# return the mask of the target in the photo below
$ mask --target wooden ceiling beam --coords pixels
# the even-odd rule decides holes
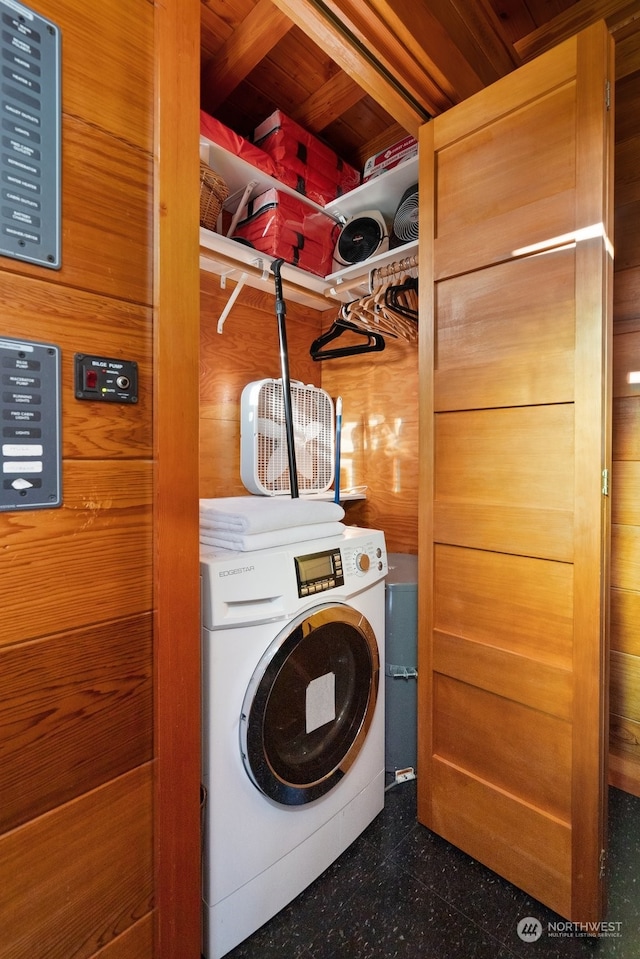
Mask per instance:
[[[328,0],[329,5],[346,10],[357,11],[361,21],[360,30],[365,42],[373,46],[377,55],[384,58],[393,70],[401,75],[406,69],[407,54],[410,55],[412,69],[420,77],[428,76],[446,96],[445,109],[481,89],[483,85],[481,78],[461,53],[445,26],[434,14],[432,8],[417,8],[413,0],[398,0],[392,4],[387,0],[366,0],[366,6],[356,0]],[[442,112],[440,104],[436,104],[431,113]],[[412,78],[413,83],[418,87],[420,81]]]
[[[257,4],[224,44],[215,57],[210,59],[203,67],[201,78],[201,102],[204,109],[212,114],[263,58],[268,54],[293,26],[291,19],[269,0],[260,0]]]
[[[445,0],[445,4],[455,9],[459,18],[472,40],[472,46],[461,36],[459,42],[459,47],[483,78],[487,77],[488,83],[509,73],[523,62],[508,37],[499,18],[489,0]],[[493,80],[486,74],[487,68],[493,76]],[[453,37],[454,24],[450,20]],[[434,0],[429,0],[432,11]]]
[[[602,19],[606,20],[610,29],[615,30],[616,24],[640,17],[640,0],[631,1],[627,0],[579,0],[552,20],[530,33],[515,44],[516,50],[524,61],[530,60],[579,32],[584,28]]]
[[[430,36],[434,48],[441,52],[445,48],[452,59],[453,71],[462,76],[473,92],[481,88],[481,81],[469,68],[450,41],[445,32],[433,18],[429,10],[420,8],[419,13],[412,1],[389,4],[386,0],[318,0],[311,0],[312,4],[325,8],[333,19],[343,25],[348,35],[373,54],[375,60],[433,115],[448,109],[463,96],[449,78],[447,71],[440,69],[439,62],[445,62],[444,53],[436,60],[428,54],[422,41],[424,36]],[[408,8],[408,13],[398,14],[398,7]]]
[[[352,79],[345,72],[339,71],[292,112],[292,118],[313,133],[320,133],[329,125],[366,96],[365,91]]]
[[[271,0],[284,13],[368,94],[402,125],[405,130],[416,136],[420,127],[430,113],[440,112],[443,103],[448,103],[447,99],[428,76],[419,76],[421,91],[417,90],[413,85],[403,82],[396,76],[384,69],[385,63],[376,50],[370,52],[362,47],[344,28],[344,22],[336,24],[313,0]],[[407,67],[407,76],[418,72],[411,57],[405,49],[404,54]]]
[[[429,101],[431,113],[435,114],[464,99],[513,70],[521,62],[488,0],[429,0],[428,4],[417,6],[413,0],[323,0],[324,6],[362,43],[374,52],[377,58],[418,97],[424,97],[425,77],[447,98]]]

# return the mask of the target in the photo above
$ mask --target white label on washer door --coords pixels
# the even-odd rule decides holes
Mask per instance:
[[[308,734],[336,718],[335,692],[335,673],[330,672],[311,681],[306,690],[306,733]]]

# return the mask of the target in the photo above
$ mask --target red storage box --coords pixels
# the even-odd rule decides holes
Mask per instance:
[[[237,224],[233,238],[241,240],[261,252],[277,258],[281,257],[288,263],[323,277],[331,272],[333,253],[339,230],[338,224],[325,214],[278,190],[271,189],[250,201],[245,218]]]
[[[360,172],[345,162],[329,147],[278,109],[254,129],[253,143],[270,155],[276,167],[276,176],[288,185],[321,203],[326,203],[357,187],[360,182]]]
[[[276,170],[274,162],[268,154],[205,112],[200,110],[200,134],[235,155],[246,161],[269,176],[276,177]]]

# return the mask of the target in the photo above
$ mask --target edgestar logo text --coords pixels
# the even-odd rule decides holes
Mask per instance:
[[[246,573],[256,570],[254,566],[246,566],[228,570],[223,570],[218,573],[219,577],[224,577]]]

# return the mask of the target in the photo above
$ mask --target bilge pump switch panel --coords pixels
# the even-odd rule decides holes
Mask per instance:
[[[77,353],[75,357],[75,394],[77,399],[132,404],[138,403],[138,367],[137,362]]]
[[[57,507],[61,505],[61,456],[60,351],[57,346],[24,340],[0,337],[1,410],[0,414],[2,439],[1,448],[0,510],[32,509],[46,507]]]

